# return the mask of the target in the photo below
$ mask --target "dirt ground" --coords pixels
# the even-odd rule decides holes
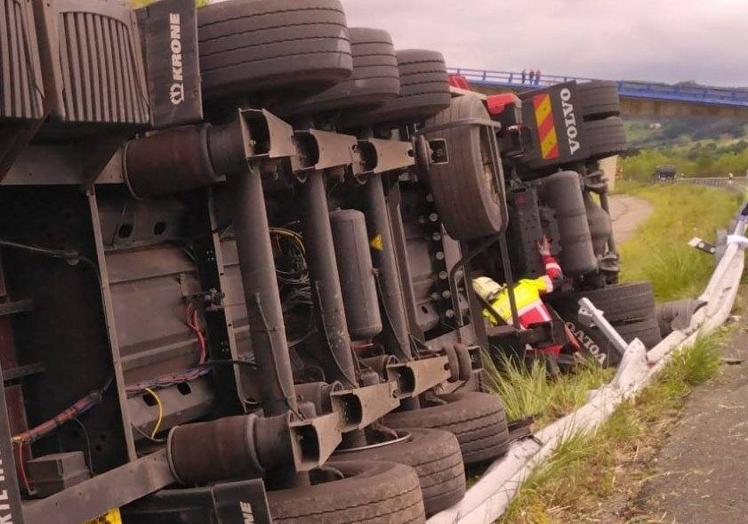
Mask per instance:
[[[686,524],[735,524],[748,522],[748,325],[743,317],[742,324],[732,341],[723,348],[723,357],[742,361],[742,363],[723,364],[720,376],[708,385],[696,389],[689,398],[679,420],[673,427],[664,445],[654,459],[654,472],[643,485],[635,502],[637,509],[649,518],[638,522],[660,522]]]
[[[613,221],[615,239],[617,244],[621,244],[630,238],[640,223],[647,219],[653,210],[651,205],[646,200],[628,195],[613,195],[610,199],[610,214]]]

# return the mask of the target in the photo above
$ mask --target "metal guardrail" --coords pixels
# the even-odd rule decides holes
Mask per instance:
[[[715,87],[663,84],[665,83],[630,81],[617,81],[619,92],[622,97],[655,99],[716,105],[744,107],[748,108],[748,90]],[[469,82],[480,85],[492,85],[504,87],[524,89],[535,89],[573,80],[580,81],[594,80],[587,77],[552,75],[541,74],[539,79],[534,79],[530,83],[529,75],[525,75],[524,82],[522,72],[510,71],[498,71],[464,68],[449,68],[449,73],[463,75]]]
[[[470,488],[460,502],[430,518],[427,524],[490,524],[502,515],[524,480],[528,478],[533,468],[547,460],[563,441],[572,435],[593,430],[607,419],[621,402],[634,396],[659,372],[677,349],[693,344],[699,336],[709,333],[727,320],[735,300],[745,265],[744,259],[746,247],[744,237],[748,224],[748,218],[738,212],[732,234],[727,240],[727,249],[718,263],[706,288],[699,298],[708,304],[696,312],[687,328],[675,330],[648,352],[638,338],[630,343],[612,381],[591,393],[589,401],[582,407],[535,433],[533,437],[519,440],[511,444],[508,454],[490,465],[480,480]]]
[[[673,180],[677,183],[715,187],[719,187],[731,190],[744,196],[748,190],[748,178],[734,178],[730,179],[729,177],[679,177]]]

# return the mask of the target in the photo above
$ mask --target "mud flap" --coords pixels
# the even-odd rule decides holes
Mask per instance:
[[[151,125],[156,128],[165,128],[202,121],[203,117],[197,34],[197,18],[194,0],[162,0],[136,11],[142,37],[146,66],[147,82],[151,111]]]
[[[220,524],[272,524],[263,482],[260,478],[249,480],[217,484],[200,488],[166,489],[140,500],[123,509],[124,522],[137,522],[141,524],[160,524],[177,521],[186,524],[202,524],[209,522]]]

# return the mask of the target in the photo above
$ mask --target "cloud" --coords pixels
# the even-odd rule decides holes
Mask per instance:
[[[744,27],[748,17],[748,0],[712,0],[708,2],[665,0],[462,0],[343,0],[350,26],[380,27],[390,32],[398,48],[429,48],[443,51],[449,66],[502,70],[539,69],[545,73],[616,79],[635,79],[672,82],[690,80],[717,85],[748,86],[748,54]]]

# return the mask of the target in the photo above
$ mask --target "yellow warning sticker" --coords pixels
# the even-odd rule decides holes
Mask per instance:
[[[370,246],[374,249],[379,251],[383,251],[383,238],[381,234],[376,234],[370,241]]]
[[[122,524],[122,520],[121,515],[119,509],[115,508],[108,511],[108,512],[103,515],[95,519],[89,520],[83,524]]]

